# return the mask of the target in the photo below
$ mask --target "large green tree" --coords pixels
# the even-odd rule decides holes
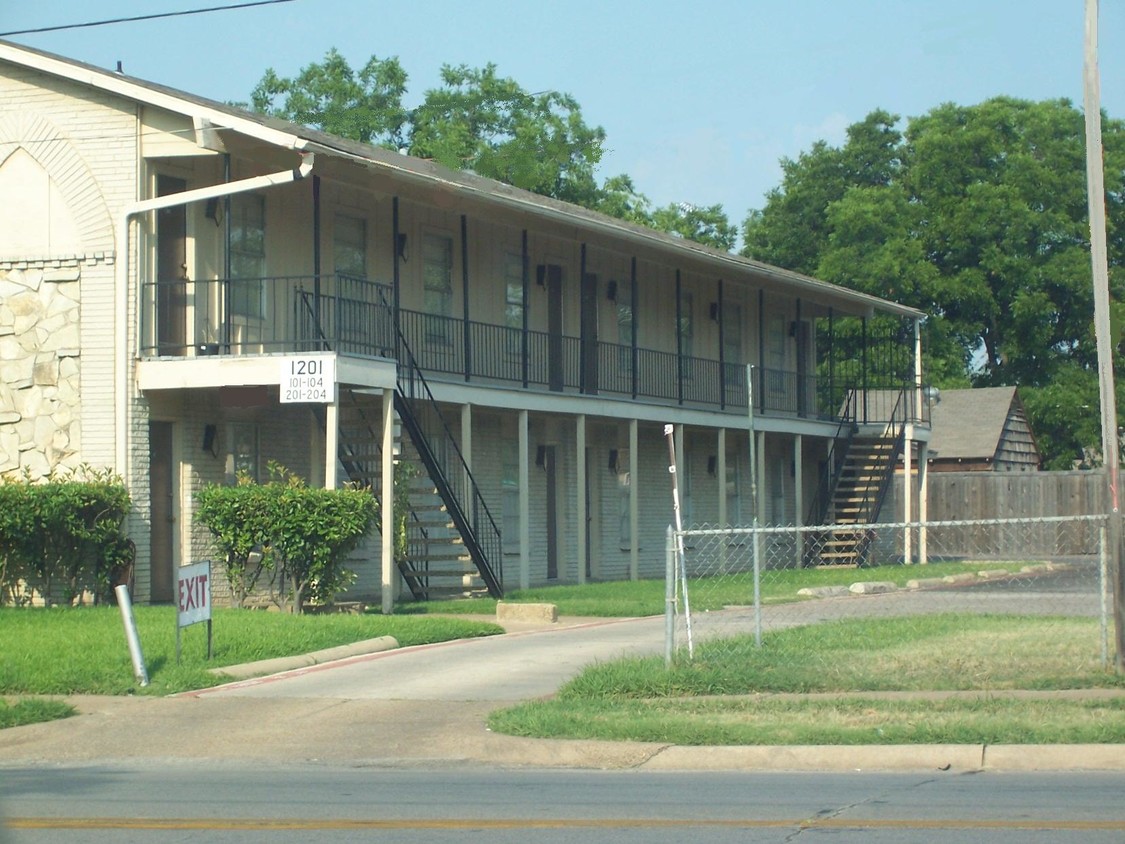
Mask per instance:
[[[974,106],[943,105],[909,121],[901,132],[898,117],[879,110],[849,128],[844,145],[818,144],[795,160],[783,161],[783,183],[769,194],[764,208],[749,215],[743,226],[745,254],[922,309],[930,314],[928,372],[943,386],[1019,384],[1052,466],[1068,466],[1094,446],[1086,419],[1092,412],[1096,434],[1097,395],[1085,175],[1083,114],[1066,100],[1032,102],[999,96]],[[1125,255],[1125,128],[1119,120],[1103,122],[1112,289],[1121,294],[1120,268]]]
[[[405,107],[408,77],[397,58],[380,59],[374,56],[358,71],[336,50],[332,48],[321,62],[310,63],[289,79],[269,68],[251,94],[251,109],[370,144],[408,151],[412,155],[431,159],[454,169],[463,169],[549,197],[557,198],[725,250],[733,249],[738,233],[719,205],[701,206],[677,202],[656,210],[627,175],[612,176],[599,185],[596,171],[604,153],[606,136],[603,128],[586,124],[576,99],[558,91],[530,93],[512,79],[500,76],[492,63],[482,68],[446,65],[441,68],[441,85],[426,91],[419,106]]]

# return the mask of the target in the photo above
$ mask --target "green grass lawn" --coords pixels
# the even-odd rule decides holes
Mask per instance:
[[[760,592],[764,603],[779,603],[808,600],[797,592],[803,588],[846,586],[858,581],[887,581],[903,588],[910,580],[976,572],[980,570],[1003,568],[1014,572],[1027,562],[950,562],[921,565],[896,565],[857,569],[852,567],[770,569],[761,573]],[[510,591],[504,600],[515,602],[540,602],[556,604],[560,615],[603,617],[640,617],[663,614],[665,606],[665,584],[663,578],[650,580],[601,582],[582,585],[566,584]],[[740,573],[693,581],[689,584],[692,609],[702,611],[720,609],[727,606],[753,604],[753,574]],[[437,613],[494,614],[496,601],[484,597],[460,600],[411,603],[404,604],[395,611],[414,614]]]
[[[144,689],[135,682],[119,610],[115,606],[38,609],[26,608],[0,608],[0,639],[3,643],[3,656],[0,660],[0,695],[144,694],[161,695],[216,685],[224,681],[207,669],[277,657],[288,656],[383,636],[393,636],[403,646],[502,633],[496,624],[457,618],[335,614],[295,615],[248,610],[216,609],[213,616],[213,660],[206,660],[206,625],[200,624],[182,630],[182,661],[176,662],[176,610],[168,606],[135,606],[134,610],[150,682]]]
[[[1027,700],[1011,697],[1012,690],[1124,688],[1125,680],[1101,668],[1097,622],[1091,619],[953,615],[839,621],[766,633],[761,649],[748,637],[698,645],[695,660],[666,668],[661,658],[625,660],[591,666],[550,700],[530,702],[492,715],[491,727],[499,732],[531,736],[638,740],[687,744],[1125,742],[1125,709],[1120,698]],[[142,690],[135,683],[117,608],[0,609],[0,639],[5,643],[0,668],[0,695],[21,697],[14,703],[0,703],[0,726],[66,716],[65,703],[27,700],[28,695],[170,693],[220,684],[208,668],[300,653],[390,634],[406,645],[498,633],[496,624],[455,617],[457,613],[494,614],[496,601],[476,599],[398,606],[395,615],[294,615],[219,609],[214,618],[214,661],[204,660],[205,628],[199,625],[183,630],[183,664],[175,662],[175,612],[171,607],[135,607],[151,684]],[[547,587],[510,593],[507,600],[555,603],[563,616],[646,616],[664,612],[664,582],[652,580]],[[761,592],[766,602],[798,601],[800,588],[849,584],[858,580],[905,581],[982,569],[984,564],[947,563],[870,569],[795,569],[764,572]],[[696,611],[748,604],[753,584],[748,575],[734,575],[710,581],[691,598]],[[934,699],[934,690],[971,692],[970,699]],[[879,696],[894,691],[916,692],[923,696],[909,700]]]
[[[1125,742],[1125,698],[1023,699],[1012,690],[1125,688],[1125,678],[1104,671],[1100,663],[1097,622],[1091,619],[950,615],[901,619],[845,620],[767,633],[758,649],[751,636],[700,644],[694,661],[678,660],[669,670],[661,657],[627,659],[591,666],[560,690],[555,699],[528,702],[492,715],[489,726],[498,732],[535,737],[630,740],[699,745],[770,744]],[[936,690],[968,692],[968,696],[948,698],[927,694]],[[906,699],[884,692],[913,692]]]

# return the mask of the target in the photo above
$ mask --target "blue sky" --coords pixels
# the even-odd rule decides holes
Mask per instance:
[[[34,35],[11,36],[11,40],[109,68],[121,60],[127,73],[222,101],[244,100],[267,67],[289,76],[336,46],[357,69],[372,55],[398,57],[410,77],[407,105],[416,103],[436,83],[442,63],[478,66],[491,62],[530,91],[556,89],[575,96],[588,123],[605,127],[608,148],[599,176],[627,173],[654,203],[720,204],[737,224],[780,179],[779,158],[796,156],[818,139],[840,144],[846,126],[879,107],[906,118],[922,114],[944,101],[969,105],[999,94],[1037,100],[1062,96],[1082,105],[1084,0],[707,0],[696,4],[658,0],[567,0],[472,0],[389,3],[360,0],[296,0],[280,5]],[[0,0],[0,32],[134,15],[213,7],[233,0],[67,0],[34,3]],[[1100,4],[1101,103],[1111,117],[1125,118],[1125,3],[1109,0]]]

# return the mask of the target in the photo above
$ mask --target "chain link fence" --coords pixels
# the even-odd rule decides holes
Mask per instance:
[[[845,619],[895,618],[945,620],[954,628],[966,615],[1037,616],[1037,628],[1058,629],[1059,638],[1080,636],[1082,645],[1109,667],[1110,615],[1105,516],[1070,517],[808,527],[781,527],[668,530],[666,660],[692,659],[698,646],[744,653],[750,637],[759,648],[772,631]]]

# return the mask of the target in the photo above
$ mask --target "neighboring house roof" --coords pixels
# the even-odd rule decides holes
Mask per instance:
[[[932,433],[929,445],[934,460],[943,463],[992,464],[999,468],[1023,465],[1040,465],[1040,455],[1016,387],[999,387],[941,391],[941,400],[930,408]]]
[[[815,294],[820,302],[836,302],[854,312],[881,312],[919,319],[926,317],[922,311],[716,249],[462,171],[451,170],[433,162],[365,144],[254,113],[154,83],[9,42],[0,40],[0,58],[194,118],[199,131],[230,129],[265,142],[301,151],[350,159],[395,176],[572,225],[587,231],[604,233],[653,248],[692,257],[730,271],[764,277],[794,289]]]

